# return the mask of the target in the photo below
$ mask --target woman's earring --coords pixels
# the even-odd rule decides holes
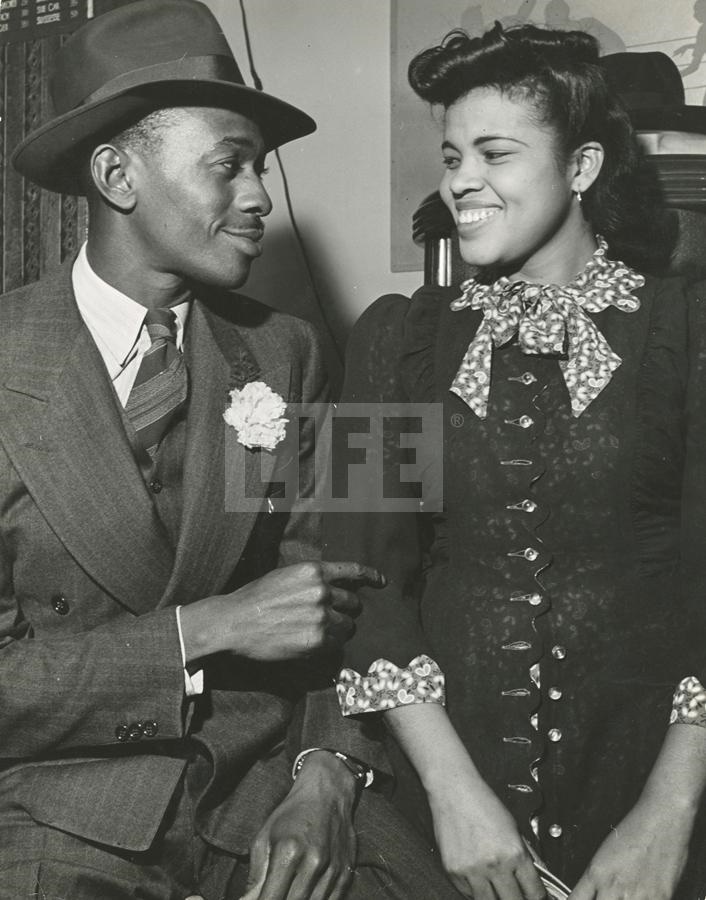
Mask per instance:
[[[582,195],[581,191],[577,189],[577,190],[574,191],[576,198],[579,203],[579,205],[582,201]]]

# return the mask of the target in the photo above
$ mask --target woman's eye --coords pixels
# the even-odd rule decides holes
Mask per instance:
[[[491,162],[499,160],[504,158],[510,155],[510,151],[500,150],[489,150],[484,153],[486,159]]]
[[[458,158],[450,157],[443,157],[442,162],[445,168],[449,169],[453,169],[457,167],[459,163]]]

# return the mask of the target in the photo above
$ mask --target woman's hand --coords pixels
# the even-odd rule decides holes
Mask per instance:
[[[671,900],[685,866],[694,822],[706,785],[706,729],[693,725],[674,724],[668,728],[665,740],[638,803],[605,840],[597,852],[571,895],[571,900]]]
[[[685,866],[693,824],[693,811],[650,798],[643,798],[605,840],[593,858],[585,873],[570,896],[572,900],[671,900]]]
[[[421,703],[388,710],[384,715],[385,722],[413,764],[426,791],[433,817],[436,837],[443,864],[453,883],[463,896],[479,900],[544,900],[545,891],[513,818],[481,776],[441,705],[434,703]]]
[[[433,817],[436,837],[443,865],[454,885],[465,897],[481,900],[539,900],[546,897],[546,893],[513,818],[497,797],[483,781],[475,777],[471,781],[452,779],[444,789],[428,793]]]

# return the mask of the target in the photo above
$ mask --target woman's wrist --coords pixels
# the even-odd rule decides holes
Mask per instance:
[[[694,816],[698,810],[706,787],[706,729],[689,725],[673,724],[668,729],[663,745],[643,790],[641,799],[658,813],[681,815],[685,817]]]

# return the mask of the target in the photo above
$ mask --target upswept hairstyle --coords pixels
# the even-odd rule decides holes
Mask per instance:
[[[505,30],[498,21],[493,28],[476,38],[459,29],[448,34],[440,45],[421,52],[409,63],[408,78],[413,90],[425,101],[448,108],[475,88],[495,88],[513,100],[526,100],[532,107],[538,124],[553,127],[557,137],[557,155],[563,164],[577,147],[588,141],[598,141],[606,151],[603,166],[594,183],[583,195],[583,211],[594,230],[608,240],[612,255],[644,270],[662,269],[668,262],[671,246],[659,205],[659,190],[656,177],[645,164],[625,107],[609,86],[599,63],[599,45],[591,35],[580,31],[560,31],[525,24]]]

